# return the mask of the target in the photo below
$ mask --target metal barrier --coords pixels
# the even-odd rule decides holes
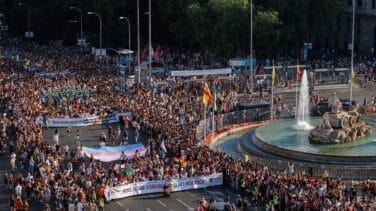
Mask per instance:
[[[276,173],[281,174],[287,171],[288,162],[294,162],[294,168],[295,172],[319,178],[327,177],[332,178],[341,178],[349,180],[363,180],[369,178],[374,178],[374,174],[376,171],[376,165],[364,166],[350,166],[328,165],[319,164],[304,162],[298,162],[283,160],[277,160],[269,158],[261,157],[249,154],[250,159],[256,162],[260,166],[267,166],[269,171]]]
[[[220,114],[215,116],[209,115],[206,120],[201,120],[197,127],[197,132],[196,136],[198,140],[202,140],[205,135],[205,126],[206,128],[206,136],[210,133],[216,131],[228,126],[242,123],[251,122],[256,122],[269,119],[270,113],[270,107],[264,108],[258,108],[238,111]],[[213,118],[214,120],[214,131],[213,130]]]

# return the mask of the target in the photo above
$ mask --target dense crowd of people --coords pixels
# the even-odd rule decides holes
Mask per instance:
[[[1,138],[0,143],[1,151],[10,157],[10,170],[6,176],[7,188],[14,190],[9,203],[11,210],[28,210],[30,200],[41,202],[45,210],[61,210],[103,210],[106,200],[105,194],[108,187],[142,181],[204,176],[220,172],[224,174],[224,184],[240,191],[239,207],[265,207],[276,210],[338,210],[369,209],[368,202],[375,200],[376,184],[370,180],[357,183],[344,181],[339,178],[313,181],[303,172],[295,172],[291,163],[283,174],[274,173],[252,161],[233,158],[228,155],[205,146],[196,138],[196,127],[203,117],[202,86],[200,82],[178,83],[179,78],[165,80],[171,81],[156,93],[142,86],[133,93],[120,94],[113,86],[119,80],[111,74],[112,63],[96,64],[90,55],[76,48],[65,48],[59,43],[52,43],[45,47],[34,43],[30,44],[37,47],[28,47],[15,38],[2,47],[7,56],[1,64],[0,98],[4,114],[0,117]],[[59,139],[45,140],[43,133],[47,124],[38,124],[37,120],[52,117],[81,117],[90,115],[105,116],[104,114],[131,111],[133,119],[127,128],[125,120],[119,123],[119,128],[109,131],[108,136],[100,136],[115,145],[121,145],[128,141],[129,132],[146,132],[149,136],[143,141],[147,150],[145,157],[136,153],[134,159],[123,158],[113,163],[103,163],[92,157],[87,159],[81,156],[77,151],[59,143]],[[239,87],[239,81],[222,81],[217,87],[221,104],[218,108],[224,112],[229,111],[237,102],[237,93],[244,89]],[[186,63],[192,53],[186,53],[176,50],[169,57],[166,50],[165,58],[174,68]],[[35,73],[57,72],[68,69],[70,74],[48,76]],[[200,66],[204,65],[206,59],[201,60],[200,54],[193,54]],[[360,202],[357,198],[357,190],[364,196]],[[162,142],[166,145],[167,152],[160,147]],[[240,81],[246,82],[248,77],[241,76]],[[30,60],[28,64],[24,63],[25,59]],[[57,138],[61,131],[56,131]],[[77,130],[76,139],[80,136]]]

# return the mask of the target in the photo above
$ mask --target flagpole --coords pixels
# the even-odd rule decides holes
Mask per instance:
[[[352,105],[351,102],[352,102],[353,88],[354,70],[354,36],[355,18],[355,0],[353,0],[352,3],[352,35],[351,52],[351,75],[350,92],[350,105]]]
[[[273,122],[273,118],[274,104],[274,98],[273,100],[274,96],[273,90],[274,88],[275,73],[274,64],[274,59],[272,62],[273,67],[272,74],[272,79],[271,94],[271,112],[270,110],[271,116],[270,114],[271,118],[271,122]]]
[[[295,95],[296,100],[294,101],[296,101],[295,108],[295,118],[297,117],[298,103],[298,78],[299,60],[297,60],[297,68],[296,72],[297,70],[296,79],[295,85],[296,89],[296,97]]]
[[[206,115],[207,105],[204,104],[204,139],[205,141],[207,131],[205,130],[207,130]]]
[[[253,88],[253,0],[250,0],[250,84],[252,90]]]
[[[216,101],[216,83],[214,79],[213,86],[214,86],[213,90],[214,94],[213,105],[212,112],[213,110],[212,117],[212,137],[210,138],[213,138],[213,135],[215,131],[215,120],[214,122],[215,118],[214,119],[215,115]]]

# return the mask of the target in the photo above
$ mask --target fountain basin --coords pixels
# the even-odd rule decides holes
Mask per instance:
[[[376,162],[376,145],[375,136],[373,135],[357,141],[348,143],[329,145],[323,145],[311,144],[308,139],[310,131],[304,130],[296,130],[292,127],[296,122],[295,118],[290,120],[284,120],[264,125],[256,129],[254,133],[252,132],[246,133],[241,140],[241,145],[247,151],[253,151],[256,146],[258,152],[262,151],[264,153],[276,158],[308,162],[314,162],[324,164],[347,165],[361,164],[362,165],[369,165]],[[322,118],[311,118],[311,125],[316,126],[320,124]],[[372,120],[364,120],[369,124],[372,129],[376,129],[376,122]]]

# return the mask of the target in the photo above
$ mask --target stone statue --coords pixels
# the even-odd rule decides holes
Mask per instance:
[[[355,107],[351,107],[350,111],[342,110],[342,104],[336,96],[335,92],[333,92],[332,97],[328,100],[329,112],[325,112],[323,116],[321,124],[316,127],[312,129],[308,138],[310,143],[317,144],[337,144],[349,142],[358,140],[370,135],[371,133],[371,127],[361,120],[361,115]]]
[[[332,130],[332,127],[330,123],[329,114],[328,112],[325,112],[323,116],[322,122],[320,126],[320,129],[323,130]]]
[[[337,99],[336,94],[337,93],[333,92],[331,97],[328,101],[328,106],[331,114],[332,113],[340,113],[342,110],[342,104],[338,98]]]

